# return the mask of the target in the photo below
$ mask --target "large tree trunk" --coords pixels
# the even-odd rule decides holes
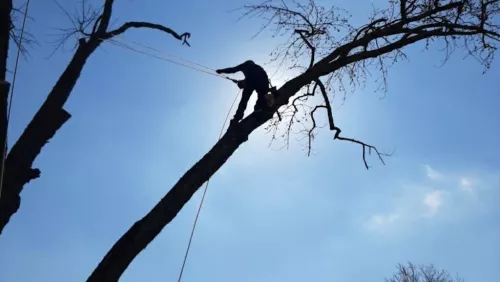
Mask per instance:
[[[167,224],[171,222],[201,186],[221,168],[229,158],[238,148],[242,144],[248,140],[250,134],[273,116],[274,111],[264,111],[257,113],[253,113],[238,124],[230,127],[221,139],[190,169],[186,172],[172,188],[148,214],[132,226],[112,247],[90,276],[86,282],[113,282],[117,281],[137,255],[148,246]],[[285,84],[280,90],[280,98],[276,100],[278,105],[286,104],[290,96],[312,80],[312,75],[308,73],[299,76]]]
[[[90,42],[80,39],[79,46],[71,61],[52,89],[46,100],[35,115],[9,153],[5,163],[4,181],[0,203],[0,235],[10,219],[18,210],[20,206],[20,195],[24,186],[32,180],[40,177],[40,170],[32,168],[33,163],[45,144],[49,141],[62,126],[72,116],[62,108],[63,107],[75,85],[84,67],[87,60],[99,45],[98,41]]]
[[[5,81],[6,75],[7,65],[7,61],[9,45],[11,24],[11,12],[13,7],[12,0],[0,0],[0,82]]]

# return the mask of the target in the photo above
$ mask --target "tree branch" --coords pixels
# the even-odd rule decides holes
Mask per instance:
[[[407,17],[406,4],[407,1],[405,0],[400,0],[400,8],[401,18],[403,22],[406,22]]]
[[[315,55],[316,49],[309,41],[304,35],[303,32],[305,31],[301,30],[295,30],[295,32],[299,34],[301,38],[309,48],[311,50],[311,54],[310,61],[308,69],[312,68],[314,64],[315,59]]]
[[[162,31],[171,35],[175,38],[183,41],[183,44],[190,45],[187,41],[191,35],[188,31],[181,34],[179,34],[173,30],[169,28],[159,24],[155,24],[147,22],[127,22],[120,27],[112,31],[109,31],[100,37],[105,40],[121,34],[131,28],[147,28]]]
[[[114,0],[105,0],[104,6],[103,7],[103,11],[96,21],[94,27],[95,33],[98,37],[100,37],[105,34],[109,26],[112,14],[112,11]],[[96,29],[95,26],[99,25]]]
[[[393,154],[380,153],[376,147],[372,145],[369,145],[361,141],[352,138],[340,137],[341,129],[337,127],[335,128],[336,132],[333,139],[341,140],[342,141],[346,141],[358,144],[362,146],[362,156],[366,169],[370,169],[366,159],[366,150],[368,147],[368,153],[370,156],[373,149],[376,153],[381,163],[385,165],[385,163],[383,159],[383,156],[390,156]]]
[[[325,104],[325,105],[327,112],[330,129],[331,130],[335,130],[336,127],[335,126],[333,116],[333,112],[331,106],[331,105],[326,89],[324,85],[319,78],[315,80],[316,84],[319,85]]]

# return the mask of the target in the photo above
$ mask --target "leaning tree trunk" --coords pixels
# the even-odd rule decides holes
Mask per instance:
[[[206,181],[217,172],[237,149],[242,144],[247,141],[252,132],[271,118],[275,109],[253,113],[238,124],[231,126],[219,141],[190,169],[186,172],[172,188],[148,214],[132,226],[112,247],[87,280],[87,282],[113,282],[117,281],[137,255],[148,246],[167,224],[171,222],[191,198]],[[299,76],[285,84],[279,91],[282,98],[277,100],[277,105],[282,105],[287,103],[288,98],[298,91],[303,85],[307,85],[312,79],[312,75],[308,73]]]

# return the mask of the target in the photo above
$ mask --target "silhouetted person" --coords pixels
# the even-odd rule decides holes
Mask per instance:
[[[238,122],[242,119],[249,100],[254,90],[258,93],[258,98],[254,110],[257,111],[268,107],[266,96],[270,90],[269,85],[269,80],[267,74],[263,68],[252,61],[249,60],[235,67],[215,70],[219,74],[223,73],[227,74],[239,72],[239,71],[243,72],[245,79],[237,82],[238,87],[243,90],[241,100],[234,116],[230,123],[231,125]]]

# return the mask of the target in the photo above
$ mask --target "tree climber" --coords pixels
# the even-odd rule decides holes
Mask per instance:
[[[275,92],[275,88],[269,89],[269,80],[266,72],[262,67],[256,64],[251,60],[249,60],[235,67],[215,70],[217,74],[230,74],[242,71],[246,79],[237,81],[238,88],[243,89],[241,100],[234,116],[230,123],[230,126],[238,122],[242,119],[249,100],[254,90],[257,92],[258,98],[253,111],[259,111],[269,107],[266,96],[271,91]]]

